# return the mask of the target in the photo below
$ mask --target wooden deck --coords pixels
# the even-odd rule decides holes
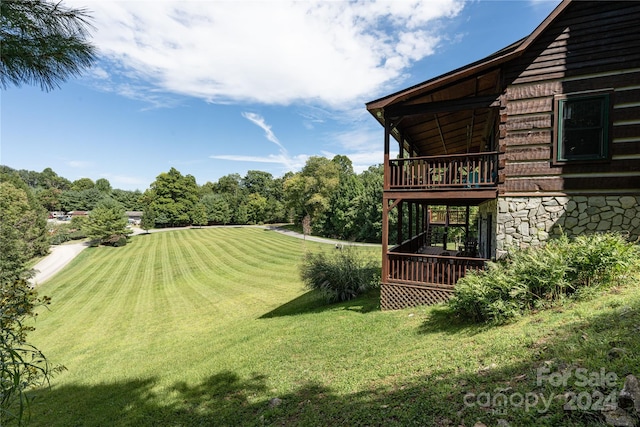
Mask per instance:
[[[446,156],[439,156],[403,158],[390,160],[390,175],[389,190],[407,189],[411,190],[467,190],[493,188],[497,186],[498,152],[485,152],[483,153],[450,155]]]
[[[381,306],[383,310],[398,309],[420,305],[429,305],[447,301],[453,293],[456,282],[471,270],[480,270],[485,268],[486,259],[441,255],[394,253],[388,253],[385,258],[386,268],[382,271],[388,271],[388,275],[383,278],[381,288]]]
[[[445,255],[389,253],[387,257],[389,275],[383,282],[388,283],[408,284],[418,286],[427,285],[449,290],[453,290],[455,283],[466,274],[467,270],[482,270],[487,259]]]

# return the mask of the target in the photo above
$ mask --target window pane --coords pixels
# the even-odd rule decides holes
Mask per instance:
[[[565,123],[565,129],[592,127],[598,127],[602,126],[601,120],[602,114],[602,99],[587,99],[589,100],[569,101],[565,103],[564,117]]]
[[[586,129],[588,130],[565,130],[564,134],[563,143],[564,152],[562,156],[566,159],[587,158],[601,157],[603,153],[601,151],[602,134],[600,130]]]
[[[578,160],[601,159],[606,157],[606,120],[607,96],[591,97],[579,99],[570,99],[561,101],[560,105],[561,117],[561,123],[560,128],[561,132],[559,144],[560,144],[559,160]]]

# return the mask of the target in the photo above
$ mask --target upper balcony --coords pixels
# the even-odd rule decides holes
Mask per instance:
[[[498,152],[482,152],[480,153],[447,155],[447,156],[414,157],[389,160],[385,183],[385,194],[388,198],[403,197],[408,197],[408,192],[419,192],[414,195],[418,198],[437,199],[455,198],[478,199],[484,199],[495,198],[497,194],[498,176]]]

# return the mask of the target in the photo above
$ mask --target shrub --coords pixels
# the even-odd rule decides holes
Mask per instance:
[[[308,288],[318,290],[324,295],[328,303],[350,300],[371,289],[379,286],[380,280],[380,264],[371,258],[366,258],[362,253],[346,246],[341,250],[337,250],[331,255],[323,252],[317,253],[306,253],[301,269],[301,277]]]
[[[580,236],[571,241],[565,236],[550,242],[544,247],[515,251],[505,260],[488,264],[488,270],[469,273],[457,282],[454,294],[448,303],[449,308],[460,316],[477,321],[501,323],[531,310],[547,308],[561,303],[567,299],[593,295],[595,291],[615,284],[628,272],[637,268],[639,261],[638,247],[626,241],[621,235],[613,233]]]
[[[58,245],[71,240],[81,240],[86,238],[86,233],[81,228],[82,221],[75,221],[81,217],[74,217],[70,223],[67,223],[55,225],[50,228],[50,238],[49,243],[53,245]],[[83,221],[86,218],[82,218]]]

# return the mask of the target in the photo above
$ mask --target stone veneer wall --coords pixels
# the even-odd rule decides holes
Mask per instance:
[[[617,196],[583,196],[529,197],[499,197],[497,203],[496,258],[504,255],[509,247],[520,247],[539,246],[552,237],[564,232],[570,237],[586,233],[606,231],[615,231],[628,232],[631,239],[637,239],[640,235],[640,195],[619,195]]]

